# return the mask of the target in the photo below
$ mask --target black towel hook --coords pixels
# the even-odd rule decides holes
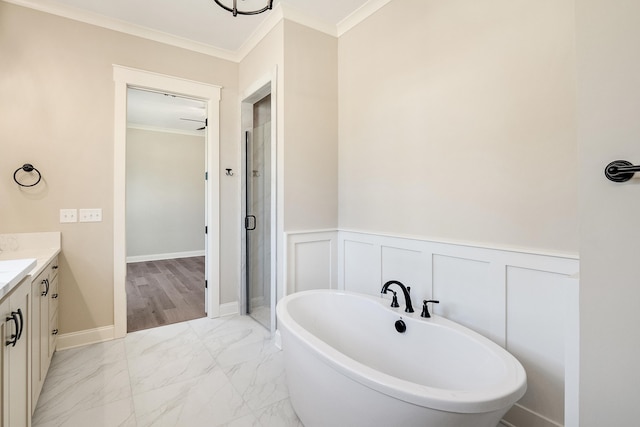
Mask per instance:
[[[610,180],[614,182],[625,182],[633,178],[635,172],[640,172],[640,165],[634,165],[630,162],[625,160],[617,160],[608,164],[605,168],[604,172],[606,177]]]
[[[26,163],[21,167],[17,169],[16,170],[13,175],[13,178],[15,182],[19,185],[23,187],[32,187],[36,185],[41,181],[42,177],[41,173],[31,164]],[[17,176],[18,172],[22,170],[27,173],[30,173],[35,172],[37,175],[37,179],[35,183],[29,184],[24,184],[18,181]]]

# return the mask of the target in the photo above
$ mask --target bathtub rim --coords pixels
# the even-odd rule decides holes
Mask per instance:
[[[421,318],[415,313],[399,312],[386,306],[387,300],[369,295],[347,291],[322,289],[303,291],[288,295],[277,304],[278,327],[281,331],[283,342],[283,351],[286,351],[285,337],[287,332],[301,344],[313,352],[318,359],[334,368],[340,373],[369,388],[394,398],[416,405],[449,412],[466,413],[484,413],[508,408],[520,399],[526,391],[526,372],[518,360],[504,348],[478,333],[460,324],[437,315],[427,319]],[[365,299],[378,305],[380,310],[385,310],[401,317],[426,322],[463,333],[469,338],[485,346],[502,361],[507,372],[502,380],[482,391],[452,390],[432,387],[401,379],[372,368],[342,353],[306,330],[294,320],[286,308],[288,304],[296,299],[307,297],[313,294],[332,294]]]

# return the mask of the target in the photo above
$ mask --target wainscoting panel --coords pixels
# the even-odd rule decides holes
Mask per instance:
[[[507,348],[523,365],[528,375],[528,391],[519,404],[529,410],[543,415],[550,420],[562,425],[564,419],[565,345],[566,308],[573,304],[569,299],[569,284],[565,275],[510,266],[507,269]]]
[[[439,300],[440,304],[434,305],[434,313],[444,316],[476,331],[498,343],[503,346],[505,341],[504,316],[504,285],[498,281],[492,280],[490,274],[491,266],[489,262],[434,254],[432,259],[433,265],[433,293],[434,299]]]
[[[329,289],[337,287],[337,231],[315,231],[313,232],[287,233],[287,252],[286,256],[287,268],[287,280],[285,288],[288,293],[314,289]]]
[[[431,285],[429,263],[425,253],[419,250],[405,249],[395,247],[381,246],[381,275],[383,283],[392,280],[397,280],[411,287],[411,295],[424,295],[425,300],[431,293]],[[415,311],[420,310],[422,300],[418,300],[412,297]],[[375,291],[380,292],[378,280],[371,280]],[[400,304],[405,304],[401,292],[398,295],[398,300]],[[392,288],[397,292],[399,288]]]
[[[353,231],[325,231],[305,233],[288,233],[287,288],[290,292],[304,289],[333,288],[379,296],[381,287],[387,280],[398,280],[410,287],[415,312],[420,313],[423,299],[438,299],[441,303],[434,306],[433,312],[462,324],[482,334],[507,349],[519,359],[527,371],[529,391],[505,417],[502,424],[512,427],[578,427],[579,330],[578,313],[578,280],[574,277],[580,268],[577,257],[442,242]],[[399,304],[404,307],[404,297],[398,293]]]
[[[381,249],[380,245],[376,245],[366,242],[353,241],[345,239],[339,247],[339,256],[342,261],[343,267],[339,273],[342,278],[350,284],[350,290],[357,292],[369,294],[380,292],[380,279],[382,275],[381,253]],[[338,282],[338,287],[344,289]]]

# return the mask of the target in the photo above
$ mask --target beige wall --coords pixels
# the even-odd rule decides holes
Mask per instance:
[[[608,181],[603,174],[604,167],[611,161],[621,159],[640,164],[640,50],[637,45],[640,38],[640,2],[623,0],[580,0],[576,2],[578,103],[577,130],[580,153],[580,185],[581,210],[580,255],[581,262],[580,283],[581,346],[580,383],[580,427],[589,427],[638,425],[640,418],[640,388],[640,368],[640,340],[637,330],[640,319],[639,255],[640,251],[640,178],[619,185]]]
[[[145,256],[200,251],[204,252],[205,246],[205,140],[204,136],[154,131],[132,128],[128,128],[126,145],[126,224],[127,258]]]
[[[255,86],[256,82],[265,82],[277,68],[276,125],[277,134],[278,240],[278,260],[283,260],[283,232],[308,229],[336,228],[338,212],[337,203],[337,117],[337,39],[290,21],[284,20],[275,26],[259,44],[240,62],[239,83],[242,98],[251,95],[251,91],[260,88]],[[283,263],[278,261],[278,296],[284,295],[284,278]]]
[[[0,181],[0,232],[62,231],[62,250],[60,330],[63,334],[113,324],[113,148],[114,92],[112,63],[223,86],[221,105],[221,169],[237,163],[238,96],[237,91],[238,65],[227,61],[0,2],[0,98],[4,100],[0,105],[0,170],[5,178]],[[236,229],[238,212],[234,197],[236,190],[232,183],[221,179],[221,248],[236,247],[239,238]],[[9,176],[15,169],[26,162],[32,163],[44,174],[44,183],[32,191],[21,191]],[[59,208],[99,208],[103,208],[103,223],[59,224]],[[222,290],[221,302],[235,301],[239,254],[233,250],[222,250],[221,282],[234,288],[234,296],[229,301]]]
[[[291,21],[285,21],[284,56],[284,94],[285,98],[284,118],[285,151],[284,155],[285,191],[285,231],[336,228],[338,221],[338,136],[337,132],[338,118],[337,39]]]
[[[339,39],[339,185],[340,227],[459,241],[468,241],[576,254],[578,247],[576,178],[577,174],[574,111],[574,18],[572,1],[545,0],[532,2],[449,0],[394,0]]]

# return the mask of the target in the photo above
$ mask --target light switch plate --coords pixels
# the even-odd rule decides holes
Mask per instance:
[[[79,209],[79,222],[102,222],[102,211],[101,207],[96,209]]]
[[[60,209],[60,223],[74,223],[78,221],[77,213],[77,209]]]

